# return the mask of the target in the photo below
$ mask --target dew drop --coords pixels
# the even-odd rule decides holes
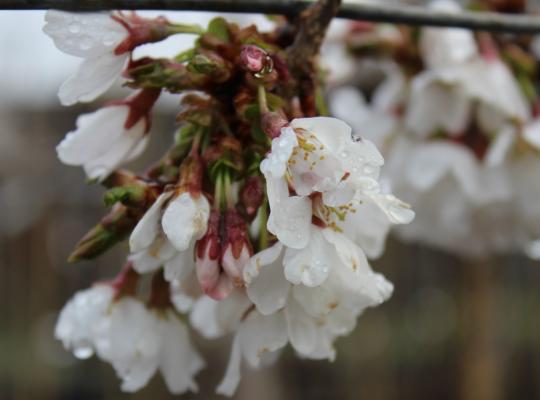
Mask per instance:
[[[90,358],[93,354],[93,350],[92,347],[88,346],[81,346],[83,347],[78,347],[74,349],[74,353],[73,351],[75,357],[82,360]]]
[[[88,37],[86,37],[81,41],[79,46],[81,50],[88,50],[92,48],[94,43],[93,44],[93,40]]]
[[[374,166],[368,164],[363,167],[363,172],[368,175],[374,173],[375,171],[375,167],[372,167]]]
[[[103,45],[108,47],[112,46],[115,42],[115,38],[113,34],[111,33],[109,33],[104,36],[102,40]]]
[[[81,28],[79,24],[77,23],[71,23],[68,27],[69,32],[73,33],[71,34],[76,34],[80,32],[81,30]]]

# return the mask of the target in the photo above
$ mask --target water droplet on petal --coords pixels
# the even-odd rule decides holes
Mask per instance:
[[[81,30],[81,28],[79,24],[77,23],[71,23],[68,27],[69,32],[76,34],[80,32]]]
[[[90,358],[93,354],[93,350],[92,347],[88,346],[82,346],[74,349],[73,353],[76,358],[81,359],[81,360]]]
[[[94,43],[92,39],[88,37],[87,37],[83,39],[82,39],[79,46],[81,50],[88,50],[93,47]]]
[[[108,47],[112,46],[115,42],[115,38],[113,34],[111,33],[109,33],[105,35],[102,40],[103,45]]]

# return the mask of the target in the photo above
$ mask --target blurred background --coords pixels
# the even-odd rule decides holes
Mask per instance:
[[[103,191],[99,186],[85,185],[82,169],[62,166],[56,157],[55,146],[74,125],[78,114],[96,109],[96,104],[66,108],[60,107],[56,94],[58,86],[76,66],[79,61],[61,53],[41,31],[43,12],[0,12],[0,399],[161,399],[172,398],[158,375],[149,386],[133,395],[122,394],[112,367],[96,359],[78,361],[53,338],[54,326],[59,310],[75,291],[88,287],[94,281],[113,276],[122,263],[127,247],[119,246],[96,261],[70,265],[65,261],[74,244],[106,212],[101,199]],[[259,371],[246,371],[235,399],[371,399],[540,399],[540,269],[538,264],[520,256],[498,257],[478,263],[467,262],[428,248],[401,244],[390,238],[385,256],[372,265],[395,284],[395,294],[386,304],[365,313],[353,334],[337,342],[338,356],[334,363],[299,360],[288,350],[275,366]],[[198,399],[218,398],[213,392],[224,371],[229,354],[229,342],[227,338],[210,343],[203,340],[197,343],[210,366],[198,376],[200,393],[183,397]],[[174,127],[174,100],[164,98],[157,109],[150,148],[134,167],[147,164],[166,148]],[[172,46],[175,52],[181,44],[174,41],[142,51],[165,52]],[[183,16],[174,19],[202,21],[200,15]],[[256,20],[250,15],[239,18],[247,24]],[[116,88],[112,96],[120,95],[121,89]]]

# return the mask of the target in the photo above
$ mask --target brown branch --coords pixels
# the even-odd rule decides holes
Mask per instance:
[[[298,20],[298,31],[293,43],[287,50],[287,57],[289,68],[294,75],[300,75],[312,72],[315,58],[317,55],[324,39],[328,26],[340,8],[341,0],[319,0],[316,4],[312,5],[301,13]]]

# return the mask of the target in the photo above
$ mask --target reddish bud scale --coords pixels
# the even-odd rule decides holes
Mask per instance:
[[[229,209],[225,214],[224,224],[225,222],[225,232],[224,248],[230,244],[234,258],[238,259],[241,255],[242,249],[247,248],[251,255],[253,252],[247,230],[247,223],[237,210],[233,209]]]
[[[178,183],[178,187],[180,191],[189,191],[191,194],[196,196],[200,194],[202,190],[202,183],[204,171],[204,165],[198,153],[192,152],[185,158],[180,167]]]
[[[535,118],[539,118],[540,116],[540,101],[538,100],[536,100],[533,104],[533,115]]]
[[[492,35],[486,32],[480,32],[478,35],[478,41],[480,52],[485,59],[489,61],[494,61],[500,59],[500,56],[498,47],[494,40]]]
[[[111,285],[114,290],[114,298],[115,302],[124,296],[133,296],[136,294],[138,286],[140,276],[133,268],[132,262],[127,262],[119,273],[114,280],[105,283]]]
[[[127,15],[121,12],[110,17],[121,24],[128,32],[128,37],[116,47],[115,52],[114,50],[115,55],[120,55],[131,51],[136,47],[142,44],[156,42],[165,39],[168,35],[167,26],[169,23],[167,19],[162,16],[152,19],[147,19],[140,17],[134,12]]]
[[[365,21],[355,21],[350,24],[350,32],[353,33],[363,33],[372,31],[375,27],[376,26],[374,23]]]
[[[261,120],[261,128],[271,140],[279,136],[280,136],[282,128],[288,125],[288,120],[280,114],[276,112],[267,112],[262,115]]]
[[[489,138],[484,134],[476,127],[472,127],[460,136],[454,136],[450,139],[454,142],[465,146],[471,150],[479,160],[483,160],[489,146]]]
[[[312,215],[312,224],[318,227],[323,228],[323,229],[327,227],[326,223],[321,219],[318,217],[314,215]]]
[[[145,118],[145,132],[148,132],[151,126],[151,113],[153,106],[159,97],[162,89],[143,89],[133,96],[123,100],[116,100],[106,103],[105,107],[110,106],[129,106],[129,113],[124,125],[124,129],[130,129],[138,123],[141,118]]]
[[[218,259],[221,253],[220,223],[221,217],[220,213],[216,210],[212,210],[210,214],[207,226],[207,231],[204,237],[197,242],[196,247],[196,256],[200,259],[204,258],[207,248],[209,248],[209,252],[208,252],[210,259],[214,260]]]
[[[148,305],[153,308],[165,309],[173,306],[171,301],[170,284],[165,280],[163,271],[161,270],[153,275],[151,287],[151,291],[149,300]]]
[[[247,178],[243,187],[240,194],[241,201],[245,208],[246,213],[248,217],[253,218],[264,200],[264,189],[262,181],[260,176],[256,175]]]
[[[279,80],[285,84],[291,81],[291,75],[289,69],[288,69],[286,61],[278,55],[274,55],[273,58],[273,62],[275,70],[278,72],[279,76]]]

